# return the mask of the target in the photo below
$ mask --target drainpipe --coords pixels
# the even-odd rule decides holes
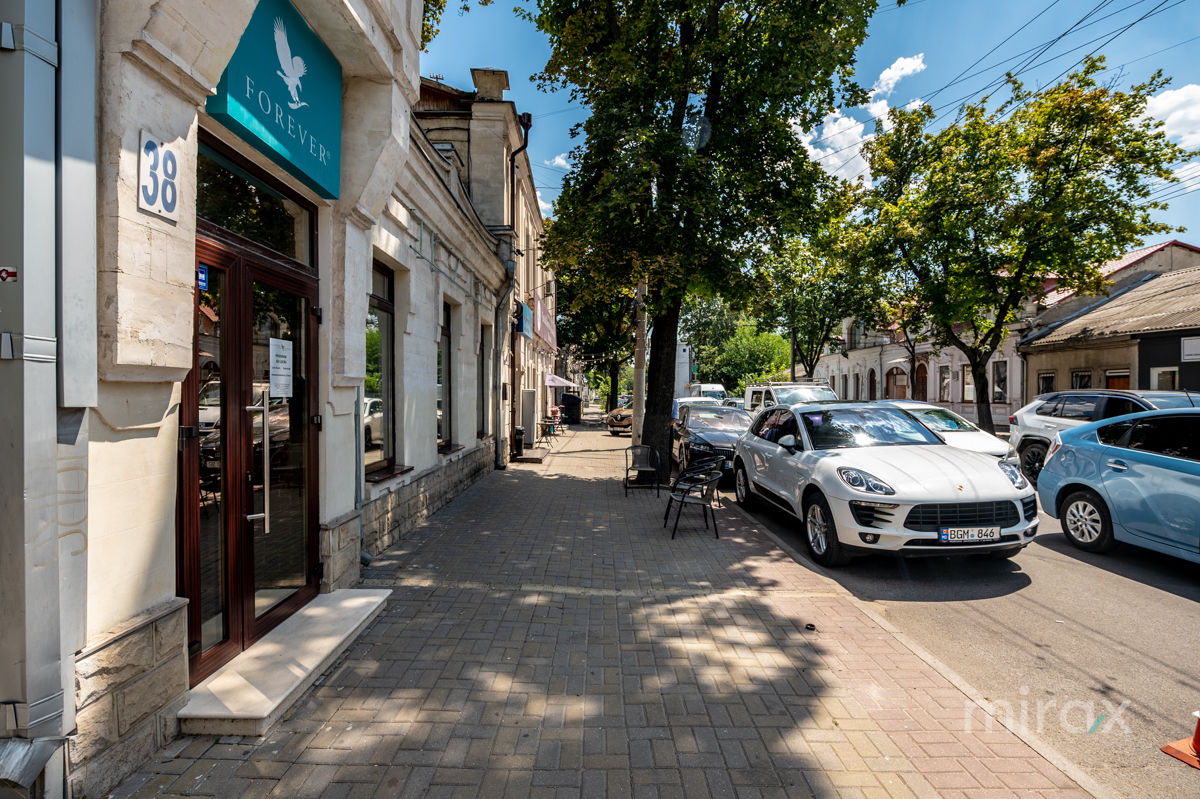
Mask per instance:
[[[532,126],[532,115],[527,112],[518,115],[518,121],[523,133],[523,142],[510,156],[510,187],[509,218],[512,235],[510,246],[515,251],[517,238],[517,221],[516,217],[517,205],[516,158],[527,149],[529,142],[529,132]],[[510,340],[511,384],[510,409],[510,435],[515,437],[519,398],[517,382],[518,372],[518,343],[515,331]],[[511,292],[515,286],[516,274],[516,262],[510,259],[508,263],[512,263],[512,269],[508,291]]]

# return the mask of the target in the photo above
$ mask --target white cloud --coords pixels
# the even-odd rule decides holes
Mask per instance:
[[[1168,137],[1188,149],[1200,146],[1200,84],[1193,83],[1183,86],[1178,89],[1168,90],[1150,98],[1147,104],[1146,113],[1164,122],[1164,131]]]
[[[566,152],[556,155],[553,159],[543,162],[548,166],[566,170],[570,169],[570,165],[566,157]]]
[[[820,137],[814,132],[804,133],[802,139],[804,146],[814,160],[828,172],[848,180],[859,180],[869,184],[871,179],[869,168],[861,153],[862,145],[874,136],[865,133],[866,124],[836,111],[826,118],[820,130]]]
[[[886,97],[891,95],[897,83],[903,78],[923,71],[926,67],[923,52],[911,57],[900,57],[890,66],[881,73],[873,88],[873,94],[882,94]]]
[[[898,58],[881,73],[870,93],[872,101],[861,107],[872,117],[865,121],[859,121],[839,110],[827,116],[819,130],[802,133],[803,145],[812,158],[831,174],[869,184],[871,176],[867,162],[861,153],[862,146],[873,137],[874,120],[882,120],[885,131],[891,128],[887,117],[889,109],[888,98],[902,78],[925,70],[924,53]],[[913,99],[905,107],[911,109],[920,105],[920,99]]]
[[[539,208],[543,216],[549,216],[553,210],[553,205],[543,199],[540,190],[536,190],[536,196]]]
[[[904,106],[906,110],[913,111],[921,108],[924,102],[921,98],[913,98]]]

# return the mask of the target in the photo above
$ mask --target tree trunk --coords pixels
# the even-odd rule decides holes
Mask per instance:
[[[669,427],[674,389],[676,348],[681,305],[681,299],[674,299],[667,308],[661,308],[651,321],[650,354],[647,370],[647,393],[642,433],[642,443],[651,447],[659,454],[662,476],[669,477],[670,432]]]
[[[608,362],[608,369],[609,391],[606,400],[606,411],[610,412],[616,408],[618,404],[619,388],[619,378],[621,362],[615,359]]]
[[[796,382],[797,349],[796,344],[796,334],[794,329],[789,329],[790,351],[790,381]]]
[[[978,427],[985,431],[994,434],[995,430],[991,412],[990,391],[987,375],[987,368],[988,360],[984,359],[981,363],[971,362],[971,370],[975,388],[975,402]]]

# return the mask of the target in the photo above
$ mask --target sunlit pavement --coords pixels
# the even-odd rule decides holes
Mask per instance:
[[[675,541],[661,524],[667,495],[639,489],[625,498],[620,481],[628,437],[615,438],[596,424],[577,426],[558,439],[547,461],[491,474],[378,559],[364,575],[364,585],[394,588],[386,609],[351,649],[272,732],[263,739],[195,737],[178,741],[125,782],[113,796],[215,796],[360,797],[434,796],[839,797],[1082,797],[1088,795],[1057,768],[987,716],[965,694],[865,613],[841,586],[795,561],[742,513],[718,508],[719,540],[706,528],[697,509],[686,509]]]

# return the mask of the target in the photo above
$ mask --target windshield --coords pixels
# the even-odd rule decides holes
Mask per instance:
[[[951,411],[941,408],[904,408],[911,414],[928,427],[937,432],[963,432],[977,430],[974,425]]]
[[[803,412],[799,414],[816,450],[879,446],[942,444],[935,434],[906,413],[898,409],[870,408],[848,408],[841,409]]]
[[[1198,405],[1197,400],[1200,400],[1200,396],[1193,397],[1186,393],[1161,393],[1145,392],[1140,395],[1150,401],[1155,406],[1160,409],[1168,409],[1193,407]]]
[[[687,424],[688,428],[694,430],[719,430],[739,432],[748,428],[751,420],[751,415],[741,410],[730,408],[705,408],[690,409]]]
[[[719,400],[724,400],[727,396],[726,391],[720,390],[709,389],[707,390],[702,390],[701,396],[713,398]]]
[[[809,387],[781,387],[773,389],[779,404],[797,404],[808,402],[826,400],[837,400],[836,394],[829,388],[822,386],[813,386]]]

